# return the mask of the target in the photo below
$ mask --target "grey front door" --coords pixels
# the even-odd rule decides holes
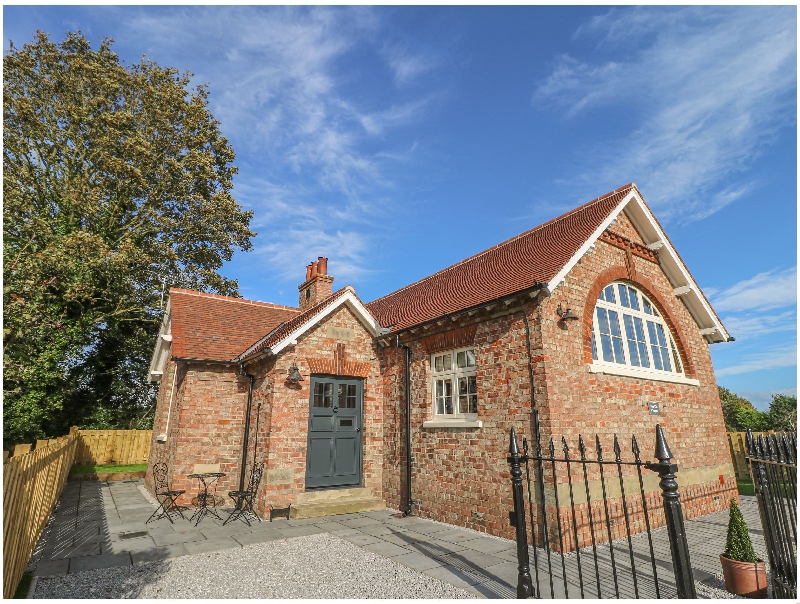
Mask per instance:
[[[359,485],[361,481],[361,465],[362,435],[361,428],[363,385],[363,380],[331,377],[311,376],[311,389],[306,474],[306,487],[327,487],[353,485]]]

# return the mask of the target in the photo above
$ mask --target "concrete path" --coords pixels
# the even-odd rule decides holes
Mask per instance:
[[[415,517],[395,518],[390,510],[298,520],[279,519],[254,523],[250,528],[241,520],[222,527],[222,521],[207,515],[197,527],[178,517],[173,525],[166,519],[144,524],[155,508],[141,492],[142,479],[116,482],[67,482],[56,513],[36,552],[35,576],[49,576],[170,558],[319,533],[329,533],[426,574],[485,597],[514,598],[517,579],[516,546],[513,541],[486,536],[476,532]],[[724,548],[727,511],[686,522],[695,579],[703,582],[721,573],[718,556]],[[570,598],[580,597],[578,571],[583,575],[586,597],[597,597],[594,560],[590,549],[581,551],[580,565],[576,554],[565,555],[563,567],[560,555],[550,552],[554,597],[565,596],[564,575]],[[598,547],[601,597],[613,597],[619,588],[621,597],[634,597],[629,548],[626,540],[613,543],[618,579],[615,586],[610,565],[609,545]],[[634,563],[640,597],[655,597],[654,584],[646,534],[633,537]],[[661,597],[674,596],[674,582],[665,530],[659,529],[652,532]],[[763,543],[755,498],[743,498],[742,508],[757,550]],[[541,597],[551,597],[546,552],[537,550]],[[222,509],[219,515],[225,520],[228,510]]]

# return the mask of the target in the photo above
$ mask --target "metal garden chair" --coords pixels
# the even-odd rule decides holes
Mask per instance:
[[[185,490],[172,490],[169,485],[168,476],[168,468],[166,462],[160,462],[153,465],[154,488],[157,497],[160,501],[160,505],[146,521],[147,524],[152,520],[158,520],[166,516],[169,521],[174,524],[171,515],[176,512],[185,520],[181,510],[176,502],[177,498],[185,493]]]
[[[264,462],[254,463],[251,474],[247,490],[243,491],[232,491],[227,494],[235,501],[235,507],[223,524],[223,526],[232,520],[242,519],[250,526],[250,519],[254,518],[260,522],[262,522],[258,515],[254,512],[253,507],[254,502],[263,474]]]

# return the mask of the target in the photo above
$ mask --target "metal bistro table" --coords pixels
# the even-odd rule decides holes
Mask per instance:
[[[200,505],[190,519],[190,523],[196,519],[195,526],[199,524],[200,520],[208,514],[210,514],[221,520],[221,519],[214,509],[208,507],[209,494],[208,489],[220,478],[226,476],[226,473],[201,473],[188,475],[188,478],[195,478],[200,480],[203,487],[202,492],[198,494],[198,498]]]

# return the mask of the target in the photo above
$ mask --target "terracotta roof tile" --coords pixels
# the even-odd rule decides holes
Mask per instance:
[[[266,348],[279,342],[290,334],[296,329],[324,310],[348,291],[355,294],[355,290],[349,285],[335,292],[316,305],[298,314],[276,329],[272,333],[266,332],[261,337],[261,341],[256,341],[255,347],[251,344],[248,348],[238,351],[241,353],[237,359],[242,359],[257,354]]]
[[[397,331],[488,302],[495,299],[531,288],[535,283],[547,283],[561,270],[610,213],[635,186],[631,183],[554,219],[368,304],[367,308],[383,327],[392,326],[392,331]]]
[[[233,359],[252,344],[284,322],[289,321],[301,312],[295,308],[182,289],[172,288],[170,292],[172,355],[177,358],[228,361]]]

